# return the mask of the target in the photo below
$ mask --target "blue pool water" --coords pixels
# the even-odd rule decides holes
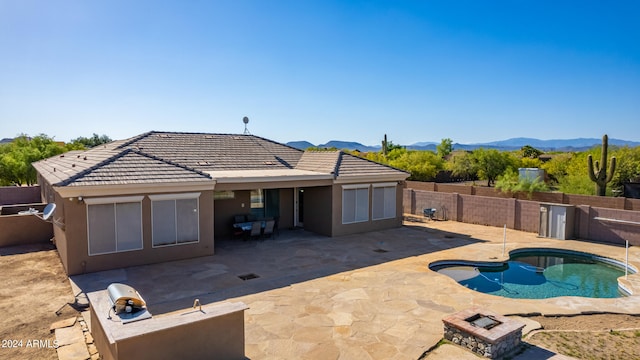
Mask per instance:
[[[541,299],[562,296],[577,296],[595,298],[613,298],[625,296],[618,288],[617,278],[624,275],[624,270],[611,264],[600,261],[594,256],[568,253],[550,250],[537,250],[533,251],[522,251],[512,255],[507,263],[491,264],[475,263],[469,266],[463,262],[456,264],[449,263],[443,264],[436,263],[429,267],[435,271],[452,277],[462,285],[479,292],[511,298]]]

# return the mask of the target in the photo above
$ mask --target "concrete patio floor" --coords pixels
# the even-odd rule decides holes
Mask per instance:
[[[316,235],[300,230],[284,231],[277,238],[260,241],[217,241],[214,256],[73,276],[72,284],[86,293],[104,289],[112,282],[123,282],[136,288],[145,299],[152,314],[156,317],[169,312],[190,310],[196,297],[203,304],[221,301],[242,301],[250,307],[245,314],[246,356],[250,359],[416,359],[443,338],[442,317],[475,305],[503,314],[575,314],[597,312],[640,314],[640,295],[614,299],[595,299],[575,297],[563,297],[541,300],[515,300],[480,293],[464,288],[448,277],[429,271],[428,264],[436,260],[455,259],[496,261],[503,260],[503,229],[448,221],[437,221],[425,223],[406,222],[402,228],[333,238]],[[584,251],[624,261],[625,248],[577,241],[542,239],[531,233],[507,230],[507,251],[524,247],[552,247]],[[629,263],[640,269],[640,249],[632,247],[629,252]],[[626,284],[640,294],[640,275],[630,275]],[[429,358],[446,358],[451,354],[447,350],[433,353]],[[254,279],[242,280],[239,276],[256,274]]]

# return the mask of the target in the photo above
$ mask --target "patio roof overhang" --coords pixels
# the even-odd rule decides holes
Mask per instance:
[[[213,171],[203,171],[209,175],[219,184],[242,183],[286,182],[295,182],[315,180],[334,180],[333,174],[320,173],[311,171],[294,169],[277,169],[271,170],[257,169],[255,170],[235,170]]]
[[[183,182],[149,183],[121,184],[95,185],[77,186],[53,186],[56,191],[64,198],[95,196],[130,195],[135,194],[163,193],[170,191],[182,192],[189,191],[201,191],[214,190],[216,182],[212,180],[211,181]]]

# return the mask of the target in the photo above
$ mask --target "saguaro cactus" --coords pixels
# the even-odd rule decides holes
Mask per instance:
[[[384,134],[384,140],[382,142],[382,152],[384,157],[386,158],[388,153],[388,147],[387,136],[388,135]]]
[[[588,173],[590,178],[596,185],[596,195],[601,196],[605,196],[606,190],[606,184],[611,181],[616,167],[616,157],[612,157],[609,172],[607,173],[608,136],[605,134],[602,139],[601,164],[596,159],[595,164],[595,172],[592,156],[588,154]]]

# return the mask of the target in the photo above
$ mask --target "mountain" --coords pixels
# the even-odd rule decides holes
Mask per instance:
[[[497,141],[484,143],[466,144],[454,143],[453,148],[457,150],[473,150],[481,147],[486,148],[490,148],[504,151],[519,150],[524,146],[528,145],[543,151],[583,151],[591,148],[595,146],[600,146],[602,140],[598,138],[554,139],[550,140],[543,140],[531,138],[518,137]],[[382,146],[369,146],[356,142],[333,140],[317,146],[323,148],[329,148],[334,147],[338,149],[357,150],[364,152],[373,151],[379,151]],[[436,151],[436,148],[439,143],[433,142],[418,142],[411,145],[405,145],[406,148],[412,150],[423,150]],[[618,146],[628,146],[633,147],[640,146],[640,142],[631,141],[609,138],[609,145]],[[306,141],[294,141],[286,144],[303,150],[314,145]]]
[[[314,147],[315,145],[307,141],[290,141],[292,142],[287,142],[286,145],[302,150],[304,150],[310,147]]]
[[[342,141],[336,140],[332,140],[324,144],[315,145],[307,141],[297,141],[287,142],[286,145],[300,149],[304,150],[310,147],[327,148],[331,148],[353,150],[357,150],[363,152],[376,151],[380,150],[381,146],[367,146],[357,142]]]
[[[545,151],[581,151],[586,150],[592,147],[601,145],[603,139],[597,138],[556,139],[546,140],[542,140],[531,138],[524,138],[520,137],[480,144],[470,144],[469,146],[496,148],[506,150],[510,150],[519,149],[526,145]],[[609,145],[622,146],[628,145],[632,147],[639,146],[640,142],[636,142],[617,139],[608,139]]]

